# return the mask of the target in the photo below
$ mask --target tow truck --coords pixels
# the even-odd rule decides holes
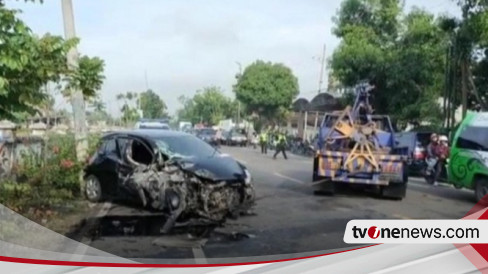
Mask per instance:
[[[334,194],[336,187],[340,184],[352,184],[364,188],[373,187],[379,189],[382,197],[402,200],[405,197],[408,179],[407,163],[408,151],[397,146],[391,121],[388,115],[376,115],[370,103],[371,92],[376,88],[368,83],[362,83],[355,88],[356,98],[353,106],[348,106],[342,111],[326,114],[323,118],[319,132],[318,147],[314,160],[313,169],[313,186],[316,193]]]

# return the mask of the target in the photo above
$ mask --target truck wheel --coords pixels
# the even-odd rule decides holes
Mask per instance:
[[[387,186],[382,186],[381,189],[381,196],[385,198],[389,198],[397,200],[402,200],[406,195],[407,184],[405,183],[391,183]]]
[[[488,193],[488,178],[477,178],[475,182],[475,192],[476,202],[478,202],[482,200]]]
[[[93,175],[90,175],[85,178],[85,195],[86,197],[90,202],[97,203],[101,201],[103,196],[102,195],[102,190],[100,182],[97,177]]]
[[[321,183],[314,186],[314,194],[317,195],[327,195],[331,196],[335,194],[335,182],[331,181],[325,181]]]

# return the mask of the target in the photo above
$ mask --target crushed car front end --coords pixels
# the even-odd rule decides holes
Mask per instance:
[[[246,212],[253,206],[255,198],[254,189],[248,171],[242,171],[245,176],[226,180],[219,178],[208,169],[198,168],[193,162],[171,161],[160,167],[155,167],[133,173],[129,178],[130,184],[141,187],[146,196],[142,198],[151,208],[168,213],[168,219],[163,228],[163,232],[168,232],[177,223],[210,224],[221,224],[229,217],[236,217]]]
[[[255,197],[254,190],[250,173],[246,168],[231,157],[221,154],[212,147],[206,155],[188,156],[179,156],[167,157],[167,153],[173,141],[181,142],[184,138],[191,138],[191,142],[196,142],[203,146],[199,151],[207,148],[208,144],[202,145],[203,141],[195,137],[182,136],[175,139],[166,138],[162,145],[163,139],[149,140],[155,154],[154,159],[160,159],[155,161],[150,165],[137,168],[127,176],[123,183],[124,188],[131,189],[140,197],[144,206],[167,213],[168,218],[163,227],[163,232],[169,232],[176,223],[207,224],[222,224],[229,217],[236,217],[249,211],[254,203]],[[186,143],[181,146],[187,148],[192,145]],[[194,147],[191,151],[198,150]]]

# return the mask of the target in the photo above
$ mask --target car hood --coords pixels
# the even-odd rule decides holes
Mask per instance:
[[[181,167],[185,170],[193,173],[198,176],[215,181],[226,181],[241,180],[245,179],[245,175],[244,168],[241,164],[231,157],[224,154],[214,155],[216,156],[206,157],[192,157],[179,159],[178,161]]]

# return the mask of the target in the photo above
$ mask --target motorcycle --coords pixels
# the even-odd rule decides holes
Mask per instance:
[[[438,166],[439,159],[435,158],[434,159],[430,158],[432,159],[426,159],[426,165],[425,169],[423,173],[425,181],[429,184],[433,185],[435,182],[436,170],[437,164]],[[445,163],[442,164],[441,169],[441,170],[437,179],[437,181],[443,182],[447,182],[447,173],[448,159],[446,159]]]

